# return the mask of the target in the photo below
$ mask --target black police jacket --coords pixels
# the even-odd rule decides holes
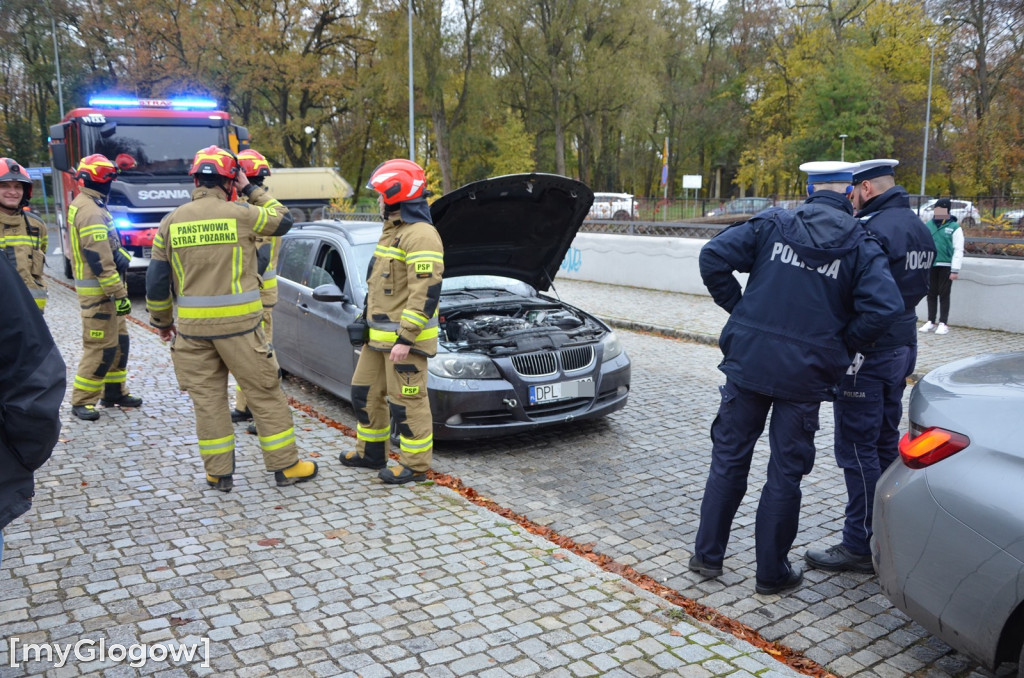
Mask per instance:
[[[718,367],[739,386],[768,396],[797,401],[834,400],[836,385],[851,362],[855,352],[877,340],[904,309],[902,299],[890,273],[881,245],[862,228],[845,196],[831,191],[818,191],[796,210],[770,209],[721,231],[702,248],[699,260],[702,279],[717,304],[731,313],[718,342],[725,358]],[[733,271],[749,273],[746,289],[742,291]]]
[[[0,363],[0,529],[30,508],[34,490],[33,472],[48,459],[57,441],[61,427],[59,411],[66,389],[66,366],[34,301],[15,270],[4,257],[0,257],[0,289],[6,290],[0,297],[0,316],[6,320],[0,325],[0,349],[4,358]]]
[[[886,253],[890,271],[903,297],[904,312],[874,344],[861,350],[866,353],[902,346],[916,345],[918,336],[916,306],[927,293],[929,282],[929,270],[935,258],[935,245],[929,230],[909,206],[909,196],[903,187],[896,186],[870,200],[856,215],[869,233],[880,241]]]

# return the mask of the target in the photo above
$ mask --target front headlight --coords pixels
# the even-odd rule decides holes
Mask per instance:
[[[603,346],[603,362],[606,362],[615,358],[624,352],[618,337],[613,332],[609,332],[601,341],[601,345]]]
[[[437,355],[428,360],[428,371],[435,376],[451,379],[496,379],[501,377],[492,361],[487,357],[482,355],[469,353],[446,353]]]

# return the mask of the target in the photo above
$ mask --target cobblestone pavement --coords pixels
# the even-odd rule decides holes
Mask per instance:
[[[63,407],[64,430],[52,459],[38,473],[34,509],[8,526],[0,582],[0,676],[49,675],[413,676],[788,676],[794,672],[747,643],[696,622],[667,603],[442,488],[428,484],[388,489],[366,473],[338,465],[337,454],[352,448],[354,440],[304,414],[295,413],[303,453],[319,458],[321,477],[304,485],[276,489],[262,466],[256,441],[240,431],[235,491],[225,495],[206,489],[196,448],[190,400],[177,389],[166,346],[153,334],[133,324],[129,388],[146,399],[138,410],[104,409],[99,422],[80,422]],[[537,481],[538,504],[519,508],[547,517],[546,502],[558,501],[559,478],[606,478],[607,470],[575,465],[593,431],[571,430],[521,441],[544,448],[543,458],[525,463],[538,467],[509,486]],[[609,517],[599,529],[603,539],[643,540],[620,522],[623,508],[592,494],[562,504],[559,511],[580,512],[563,526],[561,513],[545,518],[567,533],[590,534],[595,513]],[[46,317],[73,376],[80,352],[77,302],[72,291],[53,283]],[[109,652],[105,661],[69,661],[62,667],[21,654],[26,644],[81,644],[79,658],[98,654],[101,639]],[[124,650],[141,643],[190,648],[206,639],[195,660],[154,660],[134,669]],[[514,459],[519,451],[501,448],[480,456],[456,450],[442,465],[463,470],[472,484],[476,468],[459,460]],[[647,473],[673,480],[673,493],[693,491],[677,485],[684,464],[682,455],[665,470],[652,463]],[[636,409],[598,428],[614,442],[635,416]],[[631,503],[640,527],[651,501],[679,500],[642,492]],[[291,383],[290,392],[317,400],[307,385]],[[660,566],[671,567],[684,546],[679,542]],[[630,548],[633,558],[644,560],[649,552]],[[521,490],[502,498],[514,506]]]
[[[709,429],[718,405],[717,386],[725,381],[717,366],[721,356],[715,340],[727,316],[706,297],[564,280],[556,284],[561,297],[624,328],[651,330],[693,341],[679,341],[643,332],[619,331],[634,365],[630,405],[600,422],[570,424],[554,429],[482,442],[438,445],[434,468],[458,476],[483,495],[604,554],[760,632],[765,637],[800,651],[841,676],[862,678],[918,675],[931,677],[1016,675],[1008,664],[994,675],[933,637],[889,604],[872,576],[807,571],[804,587],[786,596],[759,596],[754,593],[753,527],[758,491],[764,482],[768,449],[766,439],[759,444],[749,482],[750,490],[737,515],[723,577],[705,581],[686,570],[696,530],[710,452]],[[842,476],[833,460],[831,406],[821,408],[821,429],[817,437],[818,463],[805,482],[800,532],[793,550],[794,561],[802,561],[806,548],[830,546],[840,538],[845,492]],[[953,327],[948,336],[922,335],[918,374],[954,359],[988,351],[1024,350],[1024,335]],[[341,422],[355,426],[349,405],[305,382],[290,377],[285,390]]]

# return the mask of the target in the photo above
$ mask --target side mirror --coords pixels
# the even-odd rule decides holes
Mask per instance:
[[[57,124],[51,126],[49,130],[50,142],[50,147],[53,167],[57,170],[66,172],[71,171],[70,159],[68,155],[65,136],[65,124]]]
[[[314,300],[326,302],[348,302],[349,300],[342,290],[335,284],[323,284],[314,289],[312,296]]]
[[[112,137],[116,133],[117,123],[114,121],[108,121],[100,127],[100,133],[101,137],[106,139]]]

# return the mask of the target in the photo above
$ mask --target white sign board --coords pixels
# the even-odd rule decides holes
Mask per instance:
[[[683,175],[682,180],[682,189],[700,189],[702,186],[702,175]]]

